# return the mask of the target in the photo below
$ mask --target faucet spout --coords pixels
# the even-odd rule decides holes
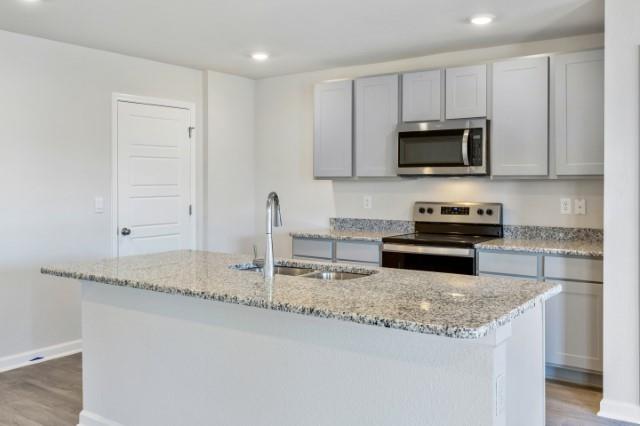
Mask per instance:
[[[271,192],[268,196],[266,206],[266,246],[264,264],[263,271],[264,269],[264,277],[265,281],[273,279],[274,273],[274,260],[273,245],[272,230],[274,226],[278,227],[282,226],[282,220],[279,199],[276,192]]]

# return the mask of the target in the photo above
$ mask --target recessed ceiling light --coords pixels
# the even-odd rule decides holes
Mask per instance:
[[[485,25],[489,24],[494,20],[495,16],[490,14],[478,14],[480,15],[475,15],[470,18],[470,22],[475,25]]]
[[[28,3],[38,3],[42,0],[22,0],[23,2]]]
[[[251,58],[256,61],[260,62],[265,61],[268,59],[269,59],[269,54],[265,52],[256,52],[251,54]]]

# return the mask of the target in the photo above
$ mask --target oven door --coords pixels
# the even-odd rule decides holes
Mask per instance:
[[[454,175],[487,174],[486,149],[486,120],[456,120],[447,122],[429,123],[406,123],[398,126],[397,144],[398,152],[397,171],[399,175]]]
[[[475,250],[471,248],[463,248],[409,245],[385,243],[383,246],[382,257],[382,266],[391,268],[417,270],[452,273],[468,275],[475,275]]]

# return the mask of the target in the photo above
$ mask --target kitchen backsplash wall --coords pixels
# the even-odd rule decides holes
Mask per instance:
[[[417,178],[398,181],[350,182],[342,181],[334,182],[333,190],[337,217],[348,217],[411,220],[412,214],[412,206],[415,201],[435,201],[440,202],[455,201],[502,202],[504,206],[504,224],[597,228],[602,228],[603,194],[603,180],[557,181],[497,181],[484,178]],[[560,213],[560,199],[564,197],[574,199],[585,199],[587,207],[585,215],[564,215]],[[364,208],[363,196],[372,196],[372,209]]]

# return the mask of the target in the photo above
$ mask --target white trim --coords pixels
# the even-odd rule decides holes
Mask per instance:
[[[0,372],[3,372],[43,362],[81,352],[82,348],[82,340],[75,340],[55,345],[54,345],[0,358]],[[41,360],[31,361],[30,360],[37,357],[43,357]]]
[[[196,218],[198,209],[196,192],[197,178],[196,174],[197,128],[195,128],[196,118],[196,107],[195,103],[182,101],[132,95],[117,93],[112,93],[112,131],[111,142],[112,146],[111,163],[111,228],[111,249],[113,258],[118,256],[118,185],[117,181],[118,169],[117,131],[118,129],[117,114],[118,102],[125,102],[179,108],[189,110],[189,114],[190,126],[196,129],[192,132],[192,137],[189,141],[190,155],[190,162],[189,166],[191,178],[190,181],[190,203],[192,206],[192,214],[190,217],[191,237],[190,246],[194,250],[197,246],[197,222]]]
[[[112,421],[92,412],[83,409],[79,415],[79,422],[78,426],[122,426],[121,424],[114,421]]]
[[[603,399],[600,404],[600,410],[597,416],[606,418],[640,424],[640,405],[613,400]]]

